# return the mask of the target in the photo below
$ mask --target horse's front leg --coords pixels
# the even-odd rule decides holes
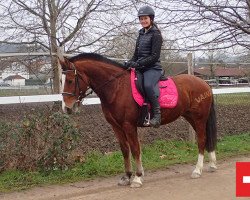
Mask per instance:
[[[132,155],[135,160],[136,170],[135,176],[132,182],[131,183],[130,187],[134,188],[141,187],[142,185],[143,178],[144,174],[144,171],[142,165],[141,154],[141,150],[138,135],[137,131],[137,127],[129,123],[125,123],[124,126],[124,130],[126,130],[126,137],[128,141]]]
[[[135,160],[136,166],[136,173],[134,178],[132,182],[131,183],[130,187],[133,188],[137,188],[142,186],[143,177],[144,175],[144,171],[142,165],[140,150],[136,150],[133,154],[133,151],[132,153]]]
[[[119,143],[123,156],[124,159],[125,175],[121,177],[121,178],[118,183],[118,185],[123,186],[130,185],[130,181],[132,174],[131,157],[130,151],[129,144],[127,140],[124,132],[119,128],[113,127],[113,129],[115,133]]]

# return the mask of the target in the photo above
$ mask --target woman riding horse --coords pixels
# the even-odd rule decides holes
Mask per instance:
[[[126,66],[134,68],[143,74],[143,84],[146,95],[146,99],[150,102],[152,110],[153,118],[149,122],[152,127],[158,128],[161,123],[161,114],[160,107],[158,99],[159,95],[158,81],[159,81],[162,74],[162,67],[159,60],[161,51],[162,42],[162,38],[161,33],[157,26],[154,22],[155,13],[153,9],[149,6],[144,6],[139,9],[138,14],[139,20],[141,24],[142,28],[139,32],[139,35],[137,39],[134,54],[131,60],[126,63]]]

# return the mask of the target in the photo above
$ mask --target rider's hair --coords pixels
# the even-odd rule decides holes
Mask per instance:
[[[156,23],[157,22],[152,21],[152,25],[156,27],[160,33],[161,37],[162,35],[161,31]]]

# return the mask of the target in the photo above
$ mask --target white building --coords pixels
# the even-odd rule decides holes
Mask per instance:
[[[25,86],[25,78],[19,75],[14,75],[6,77],[3,81],[6,83],[10,84],[12,86]]]
[[[17,64],[19,63],[11,63],[13,64],[9,67],[4,69],[0,75],[2,78],[3,79],[4,79],[10,76],[19,75],[26,79],[29,79],[29,73],[26,68],[25,66],[19,65]]]

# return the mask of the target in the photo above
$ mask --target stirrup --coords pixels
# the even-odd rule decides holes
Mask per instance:
[[[148,112],[148,114],[145,118],[143,124],[143,126],[147,127],[150,126],[150,112]]]

